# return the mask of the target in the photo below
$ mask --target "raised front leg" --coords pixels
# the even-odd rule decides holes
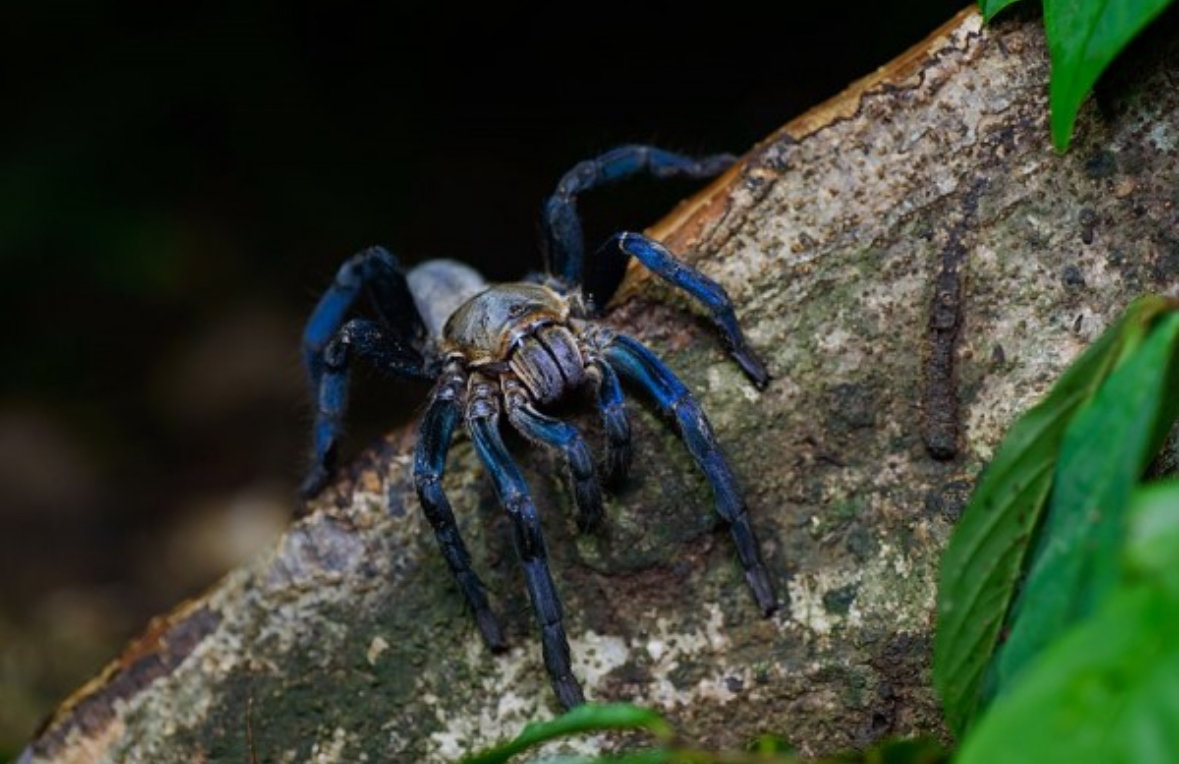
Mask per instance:
[[[746,579],[759,606],[765,615],[773,613],[778,606],[772,583],[761,556],[758,540],[736,480],[723,456],[706,416],[689,391],[653,353],[639,342],[619,334],[604,351],[605,360],[615,368],[621,376],[648,394],[665,415],[674,418],[684,443],[713,489],[717,512],[728,524],[744,570]]]
[[[320,299],[308,320],[303,335],[303,355],[312,390],[318,392],[323,371],[323,354],[328,344],[339,330],[362,292],[369,291],[375,308],[389,326],[396,328],[400,341],[411,345],[423,336],[424,328],[396,258],[382,247],[370,247],[355,254],[340,266],[332,283]]]
[[[576,206],[578,194],[644,173],[658,179],[671,178],[703,179],[718,175],[734,163],[736,157],[726,154],[696,158],[645,145],[627,145],[618,147],[595,158],[578,163],[563,176],[544,206],[542,222],[543,242],[549,273],[561,279],[569,287],[582,284],[585,246],[582,228]]]
[[[399,376],[414,378],[426,378],[422,357],[416,351],[400,342],[389,329],[369,320],[355,319],[344,325],[317,358],[317,364],[312,373],[317,385],[314,391],[316,402],[315,422],[313,432],[314,462],[300,489],[303,496],[312,496],[320,491],[330,478],[338,456],[338,444],[347,403],[350,368],[354,355],[363,358],[377,369]]]
[[[601,249],[601,253],[619,252],[635,258],[656,275],[688,293],[707,308],[714,323],[719,329],[728,352],[758,389],[764,389],[769,380],[769,375],[764,365],[747,343],[735,315],[731,300],[721,286],[703,274],[678,260],[662,245],[640,234],[623,232],[612,237]]]

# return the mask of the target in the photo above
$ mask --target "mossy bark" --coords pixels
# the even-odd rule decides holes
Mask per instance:
[[[651,344],[699,396],[738,475],[784,604],[775,618],[762,619],[747,592],[727,534],[717,526],[706,484],[665,424],[634,403],[635,470],[626,488],[609,500],[605,531],[578,536],[567,496],[550,455],[520,451],[544,521],[579,676],[592,700],[629,700],[666,711],[687,737],[709,746],[738,747],[760,733],[777,733],[809,755],[862,746],[887,735],[943,734],[929,666],[938,555],[974,481],[1008,426],[1133,296],[1174,287],[1179,268],[1179,52],[1175,30],[1154,31],[1107,78],[1107,94],[1083,109],[1074,148],[1063,157],[1051,150],[1047,124],[1047,60],[1039,21],[1011,19],[988,28],[969,10],[894,63],[791,124],[751,152],[743,163],[652,231],[725,287],[775,379],[761,393],[747,382],[685,299],[635,269],[607,322]],[[369,449],[274,548],[159,622],[52,719],[21,760],[46,762],[337,761],[448,762],[517,733],[524,723],[556,712],[505,521],[468,442],[456,443],[445,480],[463,532],[509,631],[511,650],[498,656],[484,649],[417,506],[410,479],[411,431]],[[614,745],[594,737],[582,749]]]

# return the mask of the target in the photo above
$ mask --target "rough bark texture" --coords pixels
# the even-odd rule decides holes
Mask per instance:
[[[739,167],[659,226],[655,233],[726,287],[775,380],[760,394],[745,380],[683,298],[635,271],[609,322],[653,345],[700,397],[739,476],[785,605],[775,618],[762,620],[746,590],[727,534],[717,529],[708,489],[669,428],[634,403],[637,461],[629,487],[609,502],[607,530],[587,537],[575,533],[568,496],[548,455],[522,452],[545,524],[579,675],[593,700],[628,700],[665,710],[687,736],[709,746],[738,746],[763,731],[783,735],[808,755],[864,745],[885,735],[942,732],[928,671],[938,555],[976,477],[1008,425],[1132,297],[1172,287],[1179,268],[1179,51],[1174,34],[1155,33],[1106,81],[1111,95],[1085,107],[1074,149],[1060,157],[1048,145],[1045,48],[1038,20],[1010,20],[985,30],[973,11],[961,15],[909,54],[773,136]],[[398,433],[365,454],[274,548],[160,622],[51,720],[22,759],[39,762],[245,762],[255,750],[259,761],[445,762],[515,734],[524,723],[556,711],[505,522],[468,442],[456,443],[446,483],[471,549],[509,628],[512,648],[502,656],[484,649],[417,506],[409,476],[413,433]],[[595,737],[584,748],[613,744]]]

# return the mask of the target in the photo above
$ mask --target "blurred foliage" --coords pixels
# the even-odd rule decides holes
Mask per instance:
[[[1170,764],[1179,756],[1179,676],[1179,589],[1174,561],[1179,545],[1173,526],[1179,515],[1179,483],[1155,490],[1153,498],[1163,523],[1172,526],[1164,538],[1147,534],[1144,542],[1167,548],[1166,565],[1151,565],[1126,572],[1088,616],[1047,645],[1039,660],[1030,665],[1006,695],[998,700],[965,741],[960,758],[961,764],[980,764],[993,761],[1073,764],[1077,762],[1134,762],[1138,764]],[[1135,522],[1141,522],[1149,509],[1134,507]]]
[[[1179,554],[1179,494],[1175,483],[1141,484],[1168,437],[1174,445],[1179,399],[1179,300],[1150,296],[1139,300],[1063,375],[1043,401],[1015,423],[981,481],[943,556],[934,674],[952,728],[963,740],[960,762],[1175,761],[1179,754],[1179,697],[1173,677],[1179,668],[1179,582],[1173,562]]]
[[[1092,534],[1120,527],[1112,517],[1102,526],[1082,519],[1092,504],[1111,484],[1122,490],[1136,478],[1155,449],[1148,443],[1129,445],[1130,438],[1151,438],[1153,429],[1140,427],[1140,418],[1167,415],[1126,408],[1138,399],[1122,389],[1127,383],[1156,406],[1161,402],[1157,384],[1166,379],[1166,364],[1157,369],[1158,359],[1136,354],[1157,321],[1173,310],[1173,304],[1165,298],[1144,298],[1129,308],[1122,318],[1069,367],[1043,401],[1014,423],[981,479],[942,559],[934,671],[952,729],[961,734],[994,690],[984,682],[988,671],[996,673],[995,655],[1003,655],[1002,668],[1010,672],[1012,639],[1021,663],[1035,648],[1021,646],[1027,638],[1039,647],[1056,636],[1068,618],[1062,610],[1074,597],[1089,596],[1077,591],[1078,581],[1057,569],[1024,582],[1037,542],[1043,545],[1048,556],[1037,559],[1037,571],[1063,553],[1064,560],[1078,562],[1078,549],[1097,550]],[[1017,598],[1026,591],[1034,598],[1019,605],[1029,615],[1010,633]],[[1114,377],[1115,370],[1130,357],[1139,365]],[[1111,556],[1109,548],[1088,558],[1097,563]],[[1106,436],[1117,439],[1122,449],[1111,454]],[[1122,480],[1094,485],[1112,472]],[[1155,387],[1144,385],[1148,374],[1154,374]],[[1054,518],[1045,532],[1045,514]],[[1093,438],[1094,426],[1102,434]]]

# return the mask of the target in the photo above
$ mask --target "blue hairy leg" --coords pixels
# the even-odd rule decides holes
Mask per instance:
[[[396,258],[382,247],[372,247],[356,253],[339,268],[331,285],[319,300],[304,329],[302,351],[316,410],[313,437],[313,466],[299,489],[303,496],[313,496],[327,483],[336,460],[338,442],[347,401],[350,356],[358,354],[385,371],[402,376],[426,378],[423,360],[411,344],[424,336],[424,328]],[[368,321],[354,321],[343,324],[362,293],[367,293],[384,325]]]
[[[378,313],[389,326],[398,327],[404,341],[414,342],[424,336],[424,327],[396,258],[382,247],[371,247],[357,253],[340,266],[331,285],[319,300],[305,327],[302,344],[304,361],[313,391],[318,391],[323,370],[323,354],[328,344],[339,330],[361,294],[367,290]]]
[[[735,315],[731,300],[721,286],[703,274],[678,260],[662,245],[640,234],[628,232],[615,234],[602,248],[599,253],[619,252],[635,258],[653,273],[689,294],[707,308],[713,321],[719,329],[728,352],[758,389],[764,389],[770,378],[764,365],[748,345]]]
[[[421,354],[405,344],[389,329],[371,320],[353,319],[337,331],[322,353],[316,356],[317,365],[311,368],[315,382],[316,408],[313,432],[314,463],[300,490],[303,496],[311,496],[319,492],[330,478],[338,453],[338,443],[342,428],[342,419],[347,406],[349,373],[353,355],[359,356],[381,371],[404,377],[427,379]]]
[[[674,418],[686,447],[706,477],[713,490],[718,514],[727,522],[745,573],[745,577],[761,610],[768,616],[777,609],[777,602],[771,581],[762,559],[757,538],[735,478],[721,452],[711,428],[701,408],[684,385],[650,350],[632,338],[618,334],[604,352],[606,361],[614,367],[620,375],[650,396],[664,414]]]
[[[522,474],[512,460],[499,432],[499,407],[493,396],[476,386],[467,410],[467,424],[478,454],[491,475],[498,498],[512,522],[514,546],[522,565],[529,594],[541,634],[543,659],[557,698],[565,708],[571,708],[585,702],[583,692],[572,671],[570,651],[563,623],[563,610],[547,562],[547,553],[539,519]]]
[[[472,612],[485,643],[494,651],[505,650],[506,644],[501,625],[489,606],[484,586],[472,567],[470,555],[460,534],[451,506],[442,486],[446,459],[455,428],[461,417],[460,399],[465,377],[453,366],[445,370],[431,397],[430,403],[420,425],[415,451],[413,473],[415,485],[421,506],[434,531],[444,557]]]
[[[543,235],[542,245],[545,251],[549,273],[562,279],[567,286],[582,284],[585,248],[583,232],[576,206],[578,194],[644,173],[658,179],[673,178],[700,179],[715,176],[733,164],[735,157],[726,154],[695,158],[644,145],[628,145],[618,147],[595,158],[580,162],[564,175],[544,206],[542,219]]]
[[[509,407],[508,416],[509,422],[527,438],[561,451],[565,458],[578,511],[577,524],[582,531],[591,531],[599,525],[603,517],[603,509],[601,491],[597,480],[591,451],[575,427],[567,423],[542,414],[528,403]]]
[[[632,455],[630,424],[625,410],[623,394],[617,375],[607,363],[597,359],[595,365],[599,375],[597,403],[600,412],[606,439],[606,458],[604,468],[604,480],[608,486],[615,487],[622,483],[629,473]]]

